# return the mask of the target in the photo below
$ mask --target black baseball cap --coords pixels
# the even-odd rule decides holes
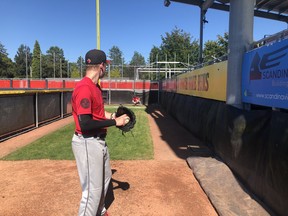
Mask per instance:
[[[91,49],[93,50],[90,50],[86,53],[85,58],[85,64],[88,65],[95,65],[103,63],[110,64],[110,61],[106,59],[106,55],[104,51],[96,49]]]

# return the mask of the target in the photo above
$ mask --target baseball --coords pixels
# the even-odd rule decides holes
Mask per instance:
[[[128,117],[126,118],[125,119],[125,124],[127,124],[130,120],[130,118]]]

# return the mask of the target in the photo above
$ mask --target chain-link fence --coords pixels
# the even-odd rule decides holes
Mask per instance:
[[[130,65],[108,65],[107,68],[107,72],[105,76],[105,78],[117,79],[130,80],[147,80],[156,81],[167,78],[170,78],[175,75],[179,73],[187,72],[189,69],[189,67],[185,65],[181,64],[181,62],[156,62],[149,65],[132,66]]]

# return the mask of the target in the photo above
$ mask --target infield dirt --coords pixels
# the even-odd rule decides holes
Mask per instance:
[[[109,216],[124,216],[128,215],[143,216],[194,216],[218,215],[195,178],[192,171],[186,163],[186,158],[190,155],[186,145],[193,140],[193,136],[162,110],[156,106],[151,106],[147,110],[151,133],[154,146],[154,160],[110,161],[113,173],[111,189],[107,201]],[[33,160],[35,161],[0,161],[0,215],[7,216],[76,216],[81,195],[81,191],[75,161]],[[47,125],[0,143],[0,157],[28,144],[44,135],[72,122],[72,116]]]

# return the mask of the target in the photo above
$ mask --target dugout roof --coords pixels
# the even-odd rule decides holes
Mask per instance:
[[[288,23],[288,0],[256,0],[255,3],[254,12],[254,16],[271,19],[274,20],[283,21]],[[230,0],[172,0],[170,1],[176,2],[199,6],[202,10],[206,10],[209,8],[211,8],[225,11],[229,11],[230,5]]]

